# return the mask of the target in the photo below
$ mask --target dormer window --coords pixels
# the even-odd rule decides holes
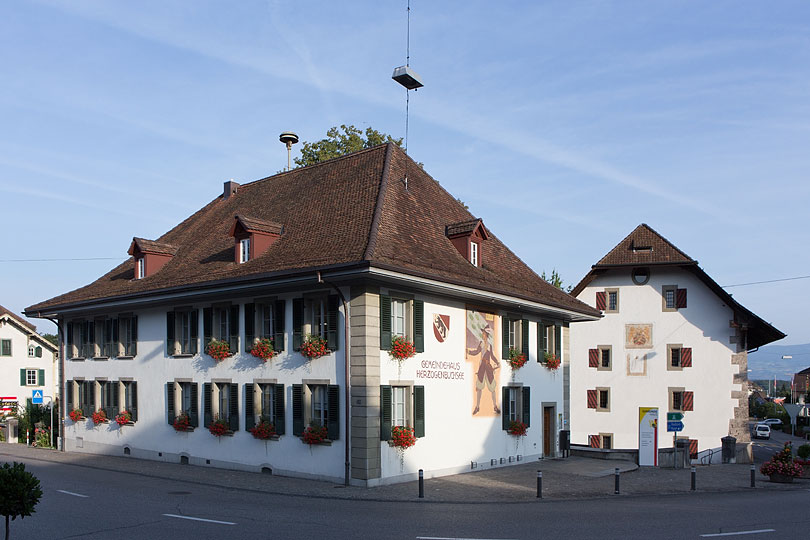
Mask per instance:
[[[482,253],[483,241],[488,240],[488,234],[480,218],[468,221],[452,224],[446,226],[446,235],[451,241],[460,254],[475,267],[482,267]]]
[[[239,262],[244,263],[250,260],[250,237],[239,240],[240,251],[240,255]]]
[[[235,256],[234,260],[241,264],[260,256],[284,233],[282,224],[236,215],[230,234],[235,240]]]
[[[171,260],[176,253],[178,248],[172,245],[153,241],[141,238],[134,238],[127,253],[132,256],[134,260],[134,271],[133,275],[134,279],[143,279],[152,275],[159,271],[165,264]]]

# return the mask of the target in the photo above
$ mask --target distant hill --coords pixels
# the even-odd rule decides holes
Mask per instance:
[[[810,366],[810,343],[798,345],[770,345],[762,347],[757,351],[749,354],[748,361],[749,379],[754,380],[790,380],[794,374]],[[792,356],[791,360],[781,358],[786,355]]]

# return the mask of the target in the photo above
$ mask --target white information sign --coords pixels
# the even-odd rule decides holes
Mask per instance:
[[[658,408],[652,407],[639,407],[639,466],[658,466]]]

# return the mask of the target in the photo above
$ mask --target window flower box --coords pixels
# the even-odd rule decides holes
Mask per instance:
[[[391,438],[389,442],[390,445],[403,451],[408,448],[414,446],[417,440],[414,434],[414,429],[409,427],[397,426],[393,426],[391,432]]]
[[[214,360],[219,362],[232,355],[228,341],[212,339],[208,344],[206,348],[206,353],[214,359]]]
[[[401,336],[395,336],[392,338],[391,347],[389,353],[392,358],[400,362],[412,357],[416,354],[414,343]]]
[[[300,347],[300,353],[304,356],[310,359],[314,359],[329,354],[331,351],[327,348],[327,344],[326,340],[316,335],[308,334],[303,341]]]
[[[132,416],[129,411],[123,410],[115,417],[115,421],[119,426],[130,425],[134,424],[132,420]]]
[[[173,426],[176,431],[181,432],[189,432],[194,430],[194,426],[191,426],[190,418],[187,413],[182,413],[176,417]]]
[[[233,433],[230,429],[228,422],[225,420],[220,418],[216,418],[208,427],[209,432],[216,437],[221,437],[225,435],[232,435]]]
[[[307,427],[306,427],[301,437],[303,442],[311,446],[323,444],[327,439],[328,432],[327,428],[314,423]]]
[[[92,420],[95,426],[103,423],[107,423],[108,421],[107,415],[103,409],[100,409],[92,414]]]
[[[274,350],[273,341],[272,339],[263,338],[256,340],[250,352],[253,356],[259,358],[264,362],[266,362],[276,356],[278,352]]]
[[[560,358],[555,354],[546,352],[544,355],[544,364],[546,368],[552,371],[556,370],[560,367],[561,363]]]
[[[82,409],[76,409],[70,410],[69,416],[72,421],[76,423],[85,418]]]
[[[249,429],[249,431],[256,439],[265,441],[279,439],[276,431],[274,425],[266,420],[262,419],[257,425]]]
[[[516,371],[523,367],[527,361],[527,357],[520,351],[513,347],[509,347],[509,357],[507,361],[512,369]]]
[[[510,421],[507,431],[508,434],[516,437],[525,436],[527,432],[528,426],[524,423],[520,421]]]

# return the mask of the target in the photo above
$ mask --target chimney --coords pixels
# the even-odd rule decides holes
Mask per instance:
[[[239,183],[235,182],[231,178],[231,180],[224,182],[224,188],[223,197],[226,201],[229,197],[237,192],[240,185]]]

